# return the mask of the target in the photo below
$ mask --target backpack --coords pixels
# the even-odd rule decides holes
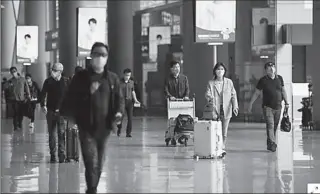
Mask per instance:
[[[181,114],[180,113],[176,119],[176,124],[174,132],[176,133],[185,132],[193,132],[194,130],[194,122],[193,118],[189,115]]]

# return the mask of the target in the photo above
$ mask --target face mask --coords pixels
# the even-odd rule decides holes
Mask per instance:
[[[51,75],[53,78],[57,78],[58,77],[58,73],[55,72],[51,72]]]
[[[92,66],[94,69],[98,69],[103,67],[105,66],[107,62],[107,58],[105,57],[96,57],[92,59]]]
[[[225,72],[224,70],[217,70],[216,73],[218,77],[223,77]]]
[[[18,77],[18,73],[16,72],[14,72],[13,75],[14,77]]]

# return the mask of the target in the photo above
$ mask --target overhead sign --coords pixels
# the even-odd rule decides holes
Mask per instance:
[[[45,49],[46,51],[50,51],[57,50],[59,47],[59,30],[57,29],[53,29],[55,30],[47,31],[45,34]]]
[[[195,3],[196,10],[195,13],[195,42],[216,43],[231,42],[235,42],[236,15],[236,0],[210,0],[204,1],[200,0],[196,0]]]

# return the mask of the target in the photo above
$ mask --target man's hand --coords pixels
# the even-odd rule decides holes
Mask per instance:
[[[42,112],[43,110],[44,114],[47,114],[48,110],[47,112],[47,108],[48,107],[44,106],[42,108]]]
[[[238,114],[238,108],[237,108],[233,110],[234,115],[237,116]]]
[[[117,125],[121,124],[122,113],[118,112],[117,112],[115,116],[116,122]]]
[[[171,101],[176,100],[176,98],[172,96],[169,98]]]
[[[285,103],[285,108],[288,109],[289,109],[290,105],[287,103]]]
[[[191,99],[187,96],[186,95],[183,99],[187,101],[188,100],[189,100]]]

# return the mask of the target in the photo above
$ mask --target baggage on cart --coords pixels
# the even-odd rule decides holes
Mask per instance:
[[[73,161],[78,162],[79,160],[79,149],[78,138],[79,136],[78,129],[77,125],[70,125],[70,123],[71,122],[67,121],[66,139],[66,161],[69,162]]]
[[[193,139],[194,120],[195,118],[195,98],[194,98],[190,100],[186,100],[178,99],[173,101],[168,99],[167,101],[168,115],[168,129],[165,133],[165,141],[167,146],[168,146],[170,142],[175,147],[177,140],[180,144],[184,144],[186,146],[189,139]]]
[[[196,122],[195,121],[194,138],[194,154],[195,159],[208,159],[223,158],[225,154],[223,150],[223,142],[222,129],[222,125],[221,121],[205,120],[200,120]]]

